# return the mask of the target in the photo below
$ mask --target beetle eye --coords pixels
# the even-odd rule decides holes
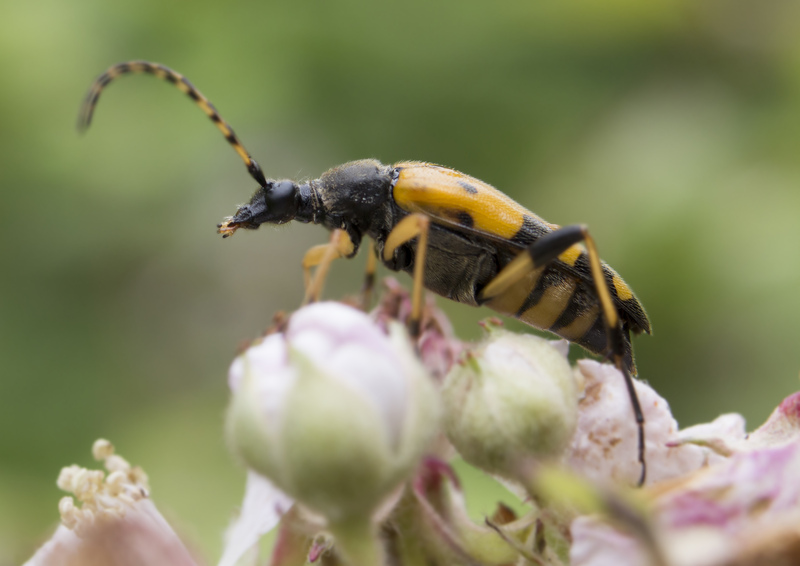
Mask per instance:
[[[281,181],[274,183],[265,195],[265,203],[270,217],[275,218],[280,218],[285,214],[294,212],[295,204],[295,197],[297,189],[296,184],[291,181]]]
[[[267,195],[268,202],[279,202],[293,196],[295,189],[295,184],[290,181],[281,181],[273,184]]]

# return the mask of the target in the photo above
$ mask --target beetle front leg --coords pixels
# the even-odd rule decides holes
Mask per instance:
[[[303,304],[316,302],[321,295],[330,265],[334,259],[350,256],[355,252],[355,245],[345,230],[336,229],[332,232],[330,242],[312,247],[305,254],[303,260],[304,279],[306,291]],[[312,280],[311,273],[311,268],[316,266],[317,269]]]

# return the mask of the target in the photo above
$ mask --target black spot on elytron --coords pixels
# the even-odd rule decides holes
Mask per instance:
[[[456,215],[457,220],[460,225],[467,228],[474,228],[474,220],[470,213],[465,211],[458,211]]]
[[[526,213],[523,217],[523,223],[515,235],[510,238],[511,242],[525,248],[542,236],[551,231],[548,227],[543,224]]]
[[[478,189],[471,184],[463,180],[459,180],[458,183],[466,192],[472,194],[476,194],[479,192]]]

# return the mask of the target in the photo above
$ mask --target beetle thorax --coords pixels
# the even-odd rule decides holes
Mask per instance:
[[[318,179],[312,182],[312,186],[320,200],[329,225],[349,224],[357,226],[362,232],[367,232],[378,217],[384,216],[383,208],[391,202],[392,168],[374,160],[361,160],[347,163],[329,170]]]

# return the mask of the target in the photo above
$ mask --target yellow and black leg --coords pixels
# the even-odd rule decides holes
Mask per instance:
[[[544,267],[564,254],[580,253],[580,249],[572,248],[581,241],[585,244],[596,294],[601,307],[604,323],[606,328],[608,356],[622,373],[624,377],[638,429],[638,458],[641,465],[640,486],[644,483],[646,476],[644,417],[625,358],[627,344],[626,335],[606,280],[595,242],[584,225],[575,225],[558,229],[537,239],[528,249],[513,260],[491,281],[482,290],[479,298],[484,302],[502,294],[532,271]]]
[[[408,323],[409,333],[413,339],[418,338],[421,332],[422,303],[424,283],[425,263],[430,225],[430,218],[424,214],[414,213],[403,218],[388,235],[383,250],[383,258],[385,262],[390,262],[399,247],[415,238],[418,238],[414,263],[412,299],[412,309],[410,318]]]
[[[332,232],[330,242],[312,247],[305,253],[302,264],[304,272],[305,292],[304,304],[316,302],[321,295],[330,265],[334,259],[351,256],[356,248],[346,231],[337,229]],[[317,267],[312,280],[311,271],[312,266]]]

